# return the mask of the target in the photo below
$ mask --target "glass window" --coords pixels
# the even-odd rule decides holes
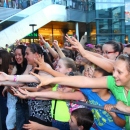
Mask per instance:
[[[125,1],[123,0],[96,0],[96,2],[113,2],[114,3],[119,2],[123,3]]]
[[[124,4],[120,4],[106,3],[96,3],[96,10],[102,10],[100,9],[107,10],[111,8],[119,7],[120,6],[124,6]]]

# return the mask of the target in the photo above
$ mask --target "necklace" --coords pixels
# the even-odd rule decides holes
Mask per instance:
[[[128,94],[129,90],[128,90],[124,87],[124,88]]]

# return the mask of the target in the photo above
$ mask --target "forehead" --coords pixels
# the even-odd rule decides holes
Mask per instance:
[[[63,66],[64,62],[61,58],[58,62],[58,64],[62,64]]]
[[[22,53],[21,50],[22,49],[16,49],[15,51],[15,55],[17,53]]]
[[[27,47],[25,52],[31,52],[30,48],[28,47]]]
[[[127,54],[130,55],[130,47],[125,47],[123,50],[123,54]]]
[[[114,68],[117,69],[124,71],[127,70],[127,65],[129,64],[125,61],[118,59],[115,61]]]
[[[102,48],[103,51],[112,50],[113,50],[113,46],[109,44],[104,44]]]

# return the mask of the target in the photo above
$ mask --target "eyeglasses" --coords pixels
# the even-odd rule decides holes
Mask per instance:
[[[114,52],[109,52],[107,51],[102,53],[108,55],[106,54],[116,53],[113,51]]]

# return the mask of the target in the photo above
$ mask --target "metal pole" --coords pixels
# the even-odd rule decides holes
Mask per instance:
[[[104,110],[104,108],[105,107],[101,106],[90,104],[80,101],[76,102],[78,101],[71,101],[74,103],[80,105],[84,105],[85,107],[89,107],[99,109]],[[111,112],[113,112],[126,115],[129,116],[130,116],[130,113],[120,111],[116,109],[113,109],[112,107]]]
[[[32,26],[32,30],[33,36],[33,44],[34,42],[34,26],[38,26],[35,24],[29,24],[29,26]]]

